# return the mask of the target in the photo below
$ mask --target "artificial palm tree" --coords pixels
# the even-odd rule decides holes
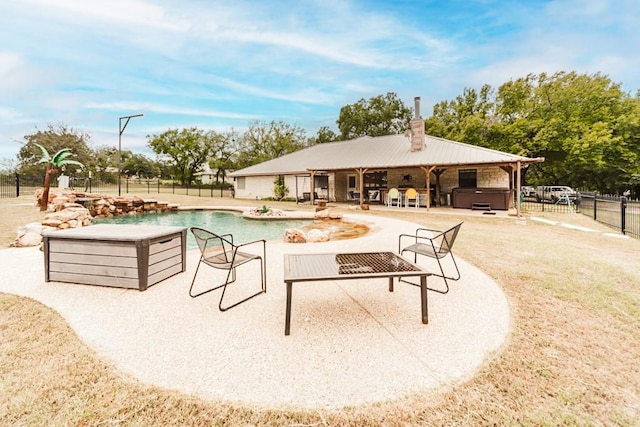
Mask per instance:
[[[41,200],[40,201],[40,210],[44,212],[47,208],[50,186],[51,175],[55,175],[63,165],[75,165],[83,167],[83,164],[75,160],[69,159],[69,157],[74,155],[69,148],[64,148],[58,151],[52,157],[49,153],[41,144],[34,143],[40,150],[42,154],[42,158],[37,162],[40,164],[46,164],[46,169],[44,181],[44,188]]]

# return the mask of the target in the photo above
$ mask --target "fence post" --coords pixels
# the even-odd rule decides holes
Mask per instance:
[[[593,194],[593,219],[596,220],[597,220],[597,194],[595,191]]]
[[[21,196],[20,195],[20,177],[18,173],[17,174],[16,172],[15,177],[16,196],[17,197]]]
[[[150,194],[150,182],[149,178],[147,178],[148,194]]]
[[[620,198],[621,210],[621,231],[623,235],[627,233],[625,231],[626,229],[626,210],[627,200],[625,196],[621,196]]]
[[[160,177],[158,177],[157,182],[157,191],[159,195],[160,193]]]

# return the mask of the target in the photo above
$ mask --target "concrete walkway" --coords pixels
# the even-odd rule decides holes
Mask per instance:
[[[358,281],[314,282],[294,284],[291,335],[284,336],[286,292],[283,280],[283,253],[397,251],[397,234],[413,232],[417,226],[411,222],[353,214],[344,217],[369,224],[372,231],[359,239],[297,245],[273,241],[267,243],[268,292],[223,314],[217,308],[220,290],[195,299],[187,294],[200,253],[189,250],[186,271],[141,292],[133,290],[50,282],[44,283],[43,253],[36,248],[13,248],[0,251],[0,268],[3,273],[0,291],[33,298],[60,312],[84,342],[99,354],[142,381],[202,397],[265,407],[335,408],[400,398],[410,393],[422,393],[472,376],[489,354],[503,344],[511,326],[508,303],[500,288],[477,268],[457,257],[463,279],[453,283],[447,296],[429,291],[429,325],[420,322],[419,288],[402,283],[397,284],[393,293],[387,292],[387,279]],[[259,269],[256,263],[239,269],[239,285],[228,289],[229,298],[258,282]],[[206,280],[222,280],[221,273],[206,267],[199,276],[199,285],[206,286]],[[429,287],[438,287],[441,279],[429,278]]]

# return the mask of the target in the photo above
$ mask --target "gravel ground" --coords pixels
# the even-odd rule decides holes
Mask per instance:
[[[365,222],[372,228],[367,235],[357,239],[296,245],[275,241],[267,242],[267,293],[224,313],[217,309],[220,290],[195,299],[189,298],[188,291],[200,253],[189,250],[186,271],[157,284],[145,291],[130,290],[44,281],[43,253],[36,248],[14,248],[0,250],[0,291],[34,298],[61,313],[84,342],[99,354],[142,381],[209,399],[219,399],[270,408],[334,408],[395,399],[414,392],[422,392],[470,377],[490,354],[501,347],[510,331],[510,316],[508,303],[500,288],[476,267],[457,257],[463,279],[451,284],[451,290],[446,296],[429,291],[429,325],[421,324],[419,288],[396,282],[395,292],[389,294],[386,279],[296,283],[293,287],[291,336],[284,336],[286,291],[283,279],[283,253],[396,251],[398,234],[414,232],[416,223],[353,214],[344,218]],[[238,270],[238,283],[227,291],[229,298],[259,286],[259,263],[251,263]],[[220,272],[204,266],[198,277],[198,286],[223,280]],[[438,287],[440,278],[429,278],[429,287]]]

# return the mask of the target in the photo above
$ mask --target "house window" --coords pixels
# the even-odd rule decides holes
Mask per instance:
[[[246,185],[246,177],[237,177],[237,181],[236,179],[237,185],[237,189],[242,190],[244,190]]]
[[[355,189],[356,187],[356,176],[354,175],[348,175],[347,180],[348,180],[347,187],[350,189]]]
[[[459,175],[459,188],[477,188],[477,169],[460,169],[458,173]]]
[[[364,185],[365,189],[370,188],[386,188],[387,184],[387,171],[377,171],[373,172],[364,174]]]
[[[327,189],[328,187],[329,177],[326,175],[316,175],[314,178],[314,187],[316,188]]]

